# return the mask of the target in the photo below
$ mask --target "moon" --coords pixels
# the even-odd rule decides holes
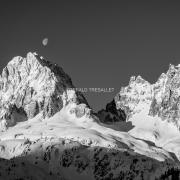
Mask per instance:
[[[48,42],[48,38],[44,38],[42,41],[43,46],[47,46]]]

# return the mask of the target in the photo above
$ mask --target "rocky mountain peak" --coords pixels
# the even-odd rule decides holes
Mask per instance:
[[[173,122],[179,129],[180,125],[179,119],[180,117],[180,65],[176,66],[170,64],[168,71],[166,73],[162,73],[156,83],[152,84],[145,80],[140,76],[135,77],[135,76],[131,77],[130,80],[129,85],[121,88],[120,92],[114,98],[116,105],[117,110],[123,110],[128,118],[139,112],[144,111],[148,112],[149,115],[154,116],[159,116],[163,120],[167,120]]]
[[[121,88],[119,93],[115,97],[113,101],[106,106],[111,107],[111,111],[107,108],[104,110],[99,111],[98,115],[103,121],[107,122],[122,121],[127,120],[137,113],[143,112],[151,116],[159,116],[162,120],[166,120],[175,123],[176,127],[180,128],[180,121],[179,123],[180,115],[180,65],[175,66],[170,64],[168,69],[166,73],[162,73],[158,79],[156,83],[152,84],[145,80],[140,76],[131,76],[128,86]]]
[[[69,96],[68,91],[69,88],[74,88],[74,87],[70,78],[63,70],[62,68],[55,64],[51,63],[38,55],[37,53],[33,53],[29,52],[25,58],[18,56],[12,59],[4,69],[0,78],[0,123],[2,128],[14,125],[18,121],[23,121],[32,118],[38,114],[42,112],[44,118],[53,116],[57,112],[61,110],[63,106],[69,102],[71,98],[62,99],[62,95],[66,94],[66,96]],[[85,99],[82,94],[78,92],[74,92],[74,100],[77,104],[81,102],[87,104]],[[63,102],[65,99],[67,102]]]

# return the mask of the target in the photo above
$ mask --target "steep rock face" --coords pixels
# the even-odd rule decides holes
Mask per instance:
[[[113,101],[109,103],[106,105],[106,109],[100,110],[97,114],[98,118],[99,116],[100,121],[104,123],[108,123],[117,122],[124,121],[126,120],[126,116],[125,111],[121,109],[117,109],[116,107],[115,100],[113,100]]]
[[[116,95],[115,100],[116,105],[117,109],[121,109],[124,110],[126,115],[127,115],[127,119],[134,114],[140,111],[145,107],[151,104],[152,98],[152,87],[150,83],[141,78],[141,76],[136,77],[132,76],[130,80],[129,85],[126,87],[121,88],[120,92]]]
[[[86,100],[80,92],[75,92],[74,99],[67,97],[69,96],[68,91],[69,88],[74,88],[74,87],[70,78],[63,70],[62,68],[55,64],[53,64],[41,57],[35,53],[28,53],[26,58],[20,57],[20,56],[13,58],[13,60],[9,62],[7,66],[3,69],[2,76],[0,76],[0,114],[1,128],[5,128],[13,125],[18,121],[23,121],[32,118],[41,112],[44,118],[53,116],[57,112],[61,110],[63,106],[67,105],[71,101],[78,103],[83,103],[87,104]],[[62,95],[66,97],[66,98],[62,100]]]
[[[151,84],[143,79],[139,75],[138,77],[132,76],[130,80],[129,85],[126,87],[122,87],[120,91],[115,97],[111,103],[107,104],[106,109],[107,110],[102,110],[98,112],[98,116],[100,120],[106,123],[108,123],[128,120],[132,115],[140,111],[151,104],[153,97],[152,93],[153,91]]]
[[[126,87],[121,88],[120,92],[118,93],[114,99],[116,104],[117,110],[119,109],[124,110],[128,120],[134,114],[142,111],[146,112],[151,116],[158,116],[163,120],[167,120],[173,122],[179,129],[180,125],[179,121],[180,115],[180,66],[178,65],[179,66],[170,65],[170,66],[166,74],[163,73],[155,84],[151,84],[140,77],[141,76],[135,77],[131,77],[129,85]]]
[[[157,115],[163,119],[163,120],[167,119],[172,122],[173,122],[178,126],[176,127],[180,127],[180,121],[179,123],[180,113],[180,67],[178,66],[176,67],[172,65],[170,65],[169,69],[166,74],[162,74],[157,82],[157,83],[154,84],[154,95],[153,100],[151,104],[150,111],[150,115],[154,116]]]

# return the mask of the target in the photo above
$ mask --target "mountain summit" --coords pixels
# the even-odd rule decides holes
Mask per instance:
[[[24,121],[30,119],[34,117],[40,113],[45,117],[50,117],[62,109],[62,107],[69,102],[67,102],[69,94],[67,93],[69,89],[74,87],[70,78],[63,70],[62,68],[55,64],[53,64],[41,57],[36,53],[29,52],[25,58],[19,56],[12,59],[4,69],[3,68],[2,76],[0,76],[0,119],[1,129],[14,125],[19,121]],[[74,97],[73,101],[76,101],[76,103],[84,102],[86,105],[87,103],[82,94],[78,92],[74,92]]]
[[[180,72],[180,65],[176,66],[170,65],[168,70],[166,74],[164,73],[160,76],[156,83],[152,84],[141,78],[141,76],[135,77],[131,77],[129,85],[126,87],[121,88],[120,92],[119,92],[114,99],[115,101],[117,110],[120,109],[124,111],[127,117],[127,120],[135,114],[138,113],[147,111],[149,115],[154,117],[156,116],[161,117],[162,121],[167,120],[165,121],[172,122],[178,128],[180,128]]]

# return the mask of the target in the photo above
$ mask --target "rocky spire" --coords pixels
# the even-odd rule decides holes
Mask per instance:
[[[51,117],[57,112],[61,110],[63,106],[67,104],[70,100],[67,98],[62,100],[62,95],[68,96],[67,89],[74,87],[70,78],[63,70],[62,68],[55,64],[53,64],[38,55],[38,54],[29,52],[25,58],[19,56],[12,59],[4,69],[3,68],[2,76],[0,76],[0,121],[1,127],[5,127],[14,125],[18,121],[23,121],[32,118],[41,112],[44,117]],[[74,100],[77,104],[82,102],[87,104],[86,100],[81,93],[75,92]]]
[[[180,116],[180,65],[176,66],[172,65],[170,65],[168,70],[167,73],[162,73],[156,83],[152,84],[151,84],[140,77],[141,76],[135,77],[133,76],[130,80],[129,85],[126,87],[122,87],[120,91],[115,97],[114,99],[116,104],[116,109],[118,110],[122,110],[125,112],[127,119],[132,116],[132,115],[141,111],[148,111],[149,115],[153,116],[157,115],[157,116],[161,117],[162,120],[167,120],[173,122],[179,129],[180,125],[180,120],[179,122]]]

